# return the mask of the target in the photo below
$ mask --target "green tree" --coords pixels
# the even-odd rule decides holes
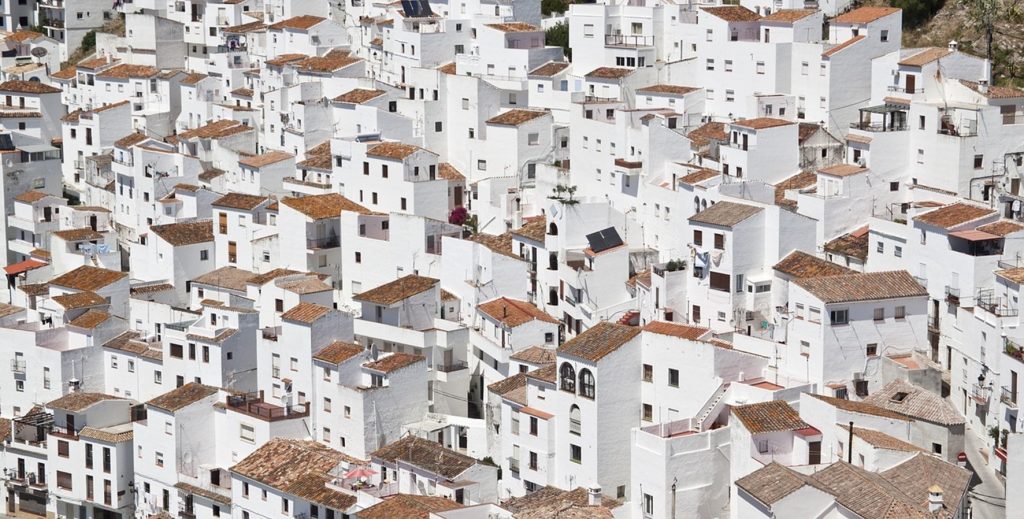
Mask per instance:
[[[567,58],[571,59],[571,53],[572,51],[569,44],[569,25],[565,22],[560,22],[555,25],[547,29],[545,37],[546,45],[553,46],[561,46]]]
[[[553,13],[565,13],[568,9],[568,0],[542,0],[541,4],[542,14],[549,16]]]

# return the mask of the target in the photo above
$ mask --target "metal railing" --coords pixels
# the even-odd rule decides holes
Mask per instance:
[[[24,360],[12,359],[11,362],[11,370],[12,372],[24,374],[26,371],[26,363]]]
[[[896,92],[913,94],[920,93],[924,93],[924,88],[915,88],[909,89],[904,86],[896,85],[889,85],[887,89],[890,92]]]
[[[1016,393],[1006,386],[1002,386],[1001,389],[1000,401],[1008,407],[1015,409],[1017,408],[1017,400]]]
[[[519,461],[518,459],[511,457],[508,458],[509,469],[511,472],[518,473],[520,472]]]
[[[868,123],[854,122],[850,124],[850,128],[871,132],[905,131],[909,129],[907,124],[905,123],[894,125],[886,125],[882,123]]]
[[[307,248],[312,249],[334,248],[339,246],[340,242],[340,236],[329,236],[327,237],[313,238],[307,239]]]
[[[436,371],[448,373],[462,370],[468,368],[468,362],[464,361],[456,361],[446,364],[440,364],[433,366]]]
[[[655,41],[654,36],[634,35],[611,34],[609,35],[605,35],[605,45],[638,47],[645,46],[653,46]]]

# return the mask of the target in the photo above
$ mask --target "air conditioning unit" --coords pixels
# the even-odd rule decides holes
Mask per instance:
[[[853,372],[852,376],[854,381],[859,381],[864,380],[864,372]]]

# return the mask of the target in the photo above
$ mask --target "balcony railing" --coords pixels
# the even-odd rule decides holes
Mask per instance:
[[[321,249],[338,247],[340,243],[340,238],[337,236],[330,236],[326,237],[323,237],[307,239],[307,249]]]
[[[440,364],[433,366],[436,371],[448,373],[453,372],[459,371],[468,368],[468,363],[465,361],[455,361],[448,364]]]
[[[1001,389],[1000,401],[1005,405],[1010,408],[1017,409],[1017,398],[1016,393],[1007,386],[1003,386]]]
[[[227,402],[227,406],[231,409],[268,421],[272,421],[309,416],[309,407],[308,403],[298,404],[288,408],[264,402],[263,399],[255,394],[247,394],[245,395],[233,395],[228,397]]]
[[[509,467],[510,471],[514,473],[520,473],[519,461],[518,459],[511,457],[508,458]]]
[[[645,46],[654,46],[654,36],[634,35],[611,34],[609,35],[605,35],[605,45],[614,46],[638,47]]]
[[[23,374],[26,372],[26,362],[23,360],[11,359],[11,372]]]
[[[978,383],[972,384],[971,396],[978,405],[987,405],[988,402],[991,395],[991,388]]]
[[[854,122],[850,124],[851,128],[869,132],[879,132],[902,131],[908,130],[908,126],[906,123],[891,125],[886,125],[882,123],[858,122]]]
[[[890,92],[895,92],[912,94],[923,93],[925,89],[921,88],[906,88],[905,86],[895,85],[889,85],[887,89]]]
[[[993,290],[980,290],[976,299],[977,306],[997,317],[1014,317],[1018,315],[1018,309],[1008,306],[1005,300],[995,296]]]
[[[959,304],[960,300],[960,289],[948,286],[946,286],[945,289],[946,298],[947,302],[954,304]]]

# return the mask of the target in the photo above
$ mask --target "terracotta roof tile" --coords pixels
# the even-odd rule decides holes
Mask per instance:
[[[339,364],[362,354],[367,350],[364,347],[356,343],[352,343],[341,341],[335,341],[316,352],[313,356],[314,359],[326,362],[333,365]]]
[[[295,53],[285,53],[287,54],[282,54],[272,59],[265,61],[266,65],[278,67],[290,63],[302,60],[308,57],[307,55]]]
[[[425,356],[402,353],[392,353],[381,357],[377,361],[368,362],[363,365],[364,368],[384,373],[390,373],[425,361]]]
[[[293,275],[301,273],[299,271],[283,268],[277,268],[261,274],[257,274],[251,277],[246,283],[260,286],[264,285],[279,278]]]
[[[759,117],[761,118],[746,119],[735,121],[731,123],[732,125],[756,130],[792,125],[794,122],[782,119],[766,117]]]
[[[673,94],[680,95],[684,95],[701,89],[700,88],[687,86],[663,84],[657,84],[637,89],[637,93]]]
[[[899,61],[897,65],[919,67],[928,64],[953,53],[954,52],[944,47],[932,47],[930,48],[920,49],[912,55]]]
[[[44,36],[43,34],[35,31],[27,30],[19,30],[15,32],[10,33],[5,36],[5,40],[10,41],[18,42],[22,42],[39,38]]]
[[[990,209],[980,207],[964,203],[956,203],[942,207],[917,215],[913,220],[942,228],[949,229],[976,220],[994,215],[996,212]]]
[[[557,351],[553,348],[547,348],[540,346],[532,346],[511,355],[510,358],[517,361],[534,365],[541,366],[555,363],[557,358]]]
[[[256,21],[243,24],[226,27],[221,30],[226,33],[239,34],[266,30],[267,26],[261,21]]]
[[[584,76],[587,78],[614,79],[621,79],[631,74],[636,70],[628,68],[604,67],[600,67],[591,71]]]
[[[414,145],[397,142],[384,142],[367,148],[366,155],[370,156],[393,159],[402,160],[416,152],[424,149]]]
[[[502,32],[540,32],[544,30],[531,24],[520,22],[509,22],[507,23],[496,23],[486,24],[487,27],[495,29]]]
[[[664,335],[691,340],[700,340],[706,337],[711,331],[707,328],[663,321],[653,321],[642,327],[643,331],[660,335]]]
[[[796,200],[788,199],[785,195],[787,190],[798,190],[808,188],[817,184],[817,174],[813,171],[804,171],[788,178],[780,182],[774,186],[775,192],[775,204],[781,206],[790,208],[794,208],[798,205]]]
[[[829,252],[859,259],[863,261],[867,259],[870,238],[867,231],[862,233],[847,233],[826,243],[823,248],[827,252]]]
[[[76,242],[76,241],[99,240],[103,238],[103,234],[90,228],[86,227],[87,228],[69,229],[58,231],[53,231],[53,235],[66,241]]]
[[[327,307],[309,302],[304,301],[299,303],[281,315],[282,319],[310,324],[321,318],[329,313],[331,309]]]
[[[465,181],[465,176],[455,168],[452,164],[445,162],[438,164],[437,178],[452,181]]]
[[[854,273],[853,271],[847,268],[796,249],[773,266],[773,269],[780,272],[796,278],[807,278],[848,274]]]
[[[527,385],[527,375],[524,373],[518,373],[514,375],[493,383],[487,386],[488,390],[499,396],[507,398],[511,397],[512,400],[523,405],[527,403],[524,398],[520,398],[522,391]],[[543,364],[554,364],[554,357],[551,361]]]
[[[46,404],[47,408],[76,412],[82,411],[99,402],[109,400],[123,400],[122,398],[110,395],[100,393],[84,392],[73,392],[65,395]]]
[[[844,399],[821,395],[809,394],[814,398],[827,403],[836,408],[849,412],[881,417],[897,419],[903,421],[909,421],[906,416],[888,410],[866,402]]]
[[[721,122],[709,122],[689,132],[687,136],[695,146],[702,147],[708,145],[712,140],[723,141],[728,141],[728,134],[725,123]]]
[[[602,495],[600,506],[589,506],[589,490],[581,487],[568,491],[548,486],[544,486],[522,497],[512,498],[502,503],[502,507],[512,513],[516,518],[537,519],[609,519],[613,517],[610,510],[619,508],[623,503]]]
[[[334,101],[339,102],[357,104],[361,104],[386,94],[384,90],[370,89],[356,88],[334,98]]]
[[[513,109],[491,118],[486,121],[487,124],[517,126],[524,123],[550,114],[547,111],[535,110]]]
[[[74,79],[77,75],[77,67],[71,66],[50,74],[51,79],[65,80]]]
[[[79,316],[68,323],[69,326],[85,329],[93,329],[105,322],[111,317],[109,313],[97,310],[90,310]]]
[[[863,40],[866,38],[863,34],[854,36],[846,41],[832,47],[822,53],[822,57],[830,57]]]
[[[884,17],[902,11],[898,8],[890,7],[865,6],[850,11],[833,18],[832,22],[842,24],[858,24],[869,23]]]
[[[301,197],[291,197],[282,199],[280,202],[312,219],[317,220],[332,218],[339,218],[343,211],[348,211],[366,214],[369,210],[337,193],[330,193],[319,195],[312,195]]]
[[[764,402],[731,407],[731,412],[744,426],[747,430],[754,434],[781,431],[791,431],[806,428],[810,426],[801,419],[799,415],[787,402],[779,400],[773,400]]]
[[[512,235],[528,239],[537,242],[544,243],[546,238],[547,226],[545,217],[541,216],[532,218],[526,220],[523,226],[518,229],[511,231]]]
[[[96,428],[87,426],[82,428],[79,432],[80,437],[111,443],[120,443],[133,440],[133,429],[129,427],[126,428],[127,423],[109,428]]]
[[[230,266],[225,266],[198,276],[192,280],[192,284],[200,284],[242,292],[246,291],[247,282],[255,276],[252,272],[234,267]]]
[[[276,286],[284,290],[302,295],[307,294],[323,292],[332,290],[331,286],[320,279],[320,277],[313,275],[309,275],[298,279],[280,280],[276,282]]]
[[[689,218],[690,222],[721,226],[726,227],[732,227],[761,212],[763,208],[756,206],[739,203],[721,201],[709,207]]]
[[[218,120],[200,127],[179,133],[176,137],[180,140],[195,138],[208,139],[217,139],[249,131],[255,131],[252,127],[245,125],[240,122],[229,119]]]
[[[819,173],[839,177],[844,177],[856,175],[867,171],[869,169],[853,164],[839,164],[817,170]]]
[[[442,446],[436,442],[414,436],[408,435],[371,453],[372,458],[382,460],[391,464],[401,461],[407,463],[449,479],[455,478],[477,463],[475,459]],[[360,512],[361,516],[366,512]]]
[[[216,207],[220,207],[250,211],[256,208],[261,204],[269,200],[269,198],[262,196],[233,192],[225,195],[212,202],[211,206]]]
[[[827,304],[918,297],[926,297],[928,293],[907,271],[895,271],[860,273],[797,279],[793,282]]]
[[[214,242],[213,228],[213,224],[211,220],[198,220],[200,221],[184,222],[152,226],[149,229],[155,234],[172,246],[183,246],[210,242]]]
[[[557,370],[555,362],[527,373],[526,377],[546,382],[551,384],[555,384],[557,379]]]
[[[173,413],[199,401],[214,395],[218,393],[218,388],[201,384],[194,382],[190,382],[182,386],[162,394],[146,402],[147,406],[153,407]]]
[[[334,478],[329,473],[344,461],[352,465],[360,461],[315,441],[278,438],[273,438],[230,469],[234,473],[262,484],[308,501],[334,509],[346,510],[357,502],[354,496],[327,487],[327,483]]]
[[[894,380],[864,399],[865,403],[877,406],[907,417],[948,426],[964,424],[965,420],[947,401],[937,394],[901,380]]]
[[[109,79],[148,78],[154,77],[160,73],[160,70],[154,67],[144,65],[126,64],[121,64],[104,70],[96,74],[96,78]]]
[[[293,159],[295,156],[289,153],[277,150],[272,150],[262,154],[250,156],[239,160],[239,164],[253,168],[257,168],[285,161],[289,159]]]
[[[559,321],[528,302],[505,297],[501,297],[478,305],[477,310],[510,328],[514,328],[532,321],[537,320],[549,323],[557,324]]]
[[[762,18],[761,20],[767,22],[773,22],[792,23],[800,20],[819,12],[814,9],[780,9]]]
[[[73,289],[83,291],[95,291],[110,285],[127,277],[127,273],[110,270],[86,265],[84,265],[65,274],[51,280],[49,284]]]
[[[704,7],[702,10],[728,22],[752,22],[762,19],[759,15],[753,11],[744,7],[737,5],[726,5],[728,6],[708,7]]]
[[[297,70],[309,72],[329,73],[334,71],[362,61],[362,59],[345,51],[339,50],[334,50],[323,56],[309,56],[293,64]]]
[[[317,16],[307,15],[303,15],[286,19],[271,25],[268,28],[272,30],[276,30],[291,29],[304,31],[326,20],[325,18]]]
[[[629,342],[640,333],[640,328],[609,323],[601,322],[559,346],[557,351],[559,355],[567,355],[591,361],[596,362]]]
[[[437,285],[438,279],[414,275],[406,275],[406,276],[353,296],[353,299],[385,306],[389,306],[430,289]]]
[[[115,141],[114,146],[119,148],[126,149],[145,140],[147,136],[141,132],[136,131],[122,138]]]
[[[736,486],[745,491],[759,501],[770,506],[808,484],[805,477],[801,474],[774,461],[773,461],[765,466],[735,481]]]
[[[463,508],[465,506],[450,499],[438,496],[403,494],[395,494],[372,506],[365,508],[359,512],[360,519],[428,519],[435,513]]]
[[[10,92],[38,94],[61,93],[62,89],[36,81],[11,80],[0,83],[0,92]]]
[[[1024,225],[1008,220],[1002,220],[977,227],[977,230],[999,236],[1004,236],[1024,230]]]
[[[53,196],[56,197],[56,195],[52,195],[41,191],[31,191],[27,191],[14,197],[15,202],[16,201],[28,203],[33,203],[43,199],[49,196]]]
[[[67,310],[103,306],[108,304],[106,299],[91,291],[82,291],[80,292],[70,293],[52,297],[52,300]]]
[[[457,67],[456,63],[452,62],[438,67],[437,70],[442,73],[449,75],[456,75],[457,71]]]
[[[872,446],[880,449],[910,452],[919,452],[924,451],[920,447],[894,437],[876,430],[859,427],[855,425],[853,429],[854,436],[862,440]],[[836,424],[843,432],[844,437],[848,434],[850,429],[848,425],[844,424]]]
[[[569,63],[565,62],[549,62],[529,72],[528,76],[549,77],[557,75],[569,67]]]
[[[985,93],[981,92],[982,88],[978,83],[964,80],[960,80],[961,84],[980,94],[989,99],[1002,99],[1019,98],[1024,97],[1024,90],[1013,87],[999,86],[988,86]]]

